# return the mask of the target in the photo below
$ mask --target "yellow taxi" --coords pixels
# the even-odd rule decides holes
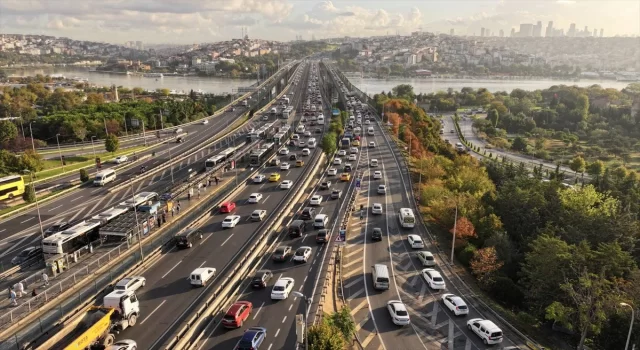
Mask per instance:
[[[272,173],[271,175],[270,173],[269,181],[272,182],[276,182],[280,180],[281,175],[278,173]]]
[[[304,166],[304,161],[302,160],[297,160],[296,163],[296,167],[300,167]]]
[[[343,181],[350,181],[350,177],[351,177],[349,173],[342,173],[340,178],[342,182]]]
[[[360,145],[360,142],[358,140],[354,140],[352,144],[352,146],[357,147],[361,146]]]

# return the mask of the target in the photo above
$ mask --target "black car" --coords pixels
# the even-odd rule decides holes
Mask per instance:
[[[383,240],[382,239],[382,232],[381,228],[374,228],[371,234],[371,236],[372,240],[379,241]]]
[[[350,172],[352,171],[352,167],[349,165],[345,165],[344,170],[344,172]]]
[[[289,156],[289,160],[293,160],[293,161],[297,160],[297,156],[294,152],[294,154],[292,154]]]
[[[328,189],[331,185],[331,181],[323,181],[320,186],[320,189]]]
[[[291,254],[292,248],[291,246],[279,246],[274,252],[272,256],[272,260],[277,261],[286,261],[289,255]]]
[[[63,231],[71,227],[70,223],[66,222],[60,222],[53,225],[46,230],[44,232],[44,236],[47,237],[52,235],[55,233]]]
[[[325,243],[327,242],[329,238],[328,232],[326,229],[323,229],[319,230],[316,236],[316,242],[319,243]]]
[[[301,217],[302,220],[311,220],[315,218],[316,212],[314,208],[310,207],[305,207],[302,212]]]
[[[42,249],[41,247],[33,246],[34,247],[29,247],[24,249],[21,253],[14,257],[11,261],[11,263],[15,265],[19,265],[38,256],[42,255]]]
[[[269,280],[273,277],[273,273],[269,270],[260,270],[258,271],[257,271],[253,278],[251,283],[254,288],[265,288],[268,284]]]
[[[342,190],[337,189],[333,189],[330,197],[333,199],[337,199],[341,198],[342,192]]]

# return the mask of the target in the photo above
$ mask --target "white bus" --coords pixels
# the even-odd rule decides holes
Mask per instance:
[[[126,200],[118,205],[130,209],[137,209],[139,206],[147,204],[150,201],[154,201],[152,202],[158,201],[159,198],[157,192],[141,192],[134,195],[134,197]]]
[[[99,231],[100,223],[95,221],[84,221],[66,230],[45,238],[42,241],[43,255],[48,256],[70,254],[96,240],[99,238]]]
[[[403,228],[413,228],[415,225],[416,220],[412,209],[408,208],[400,208],[398,216],[399,220],[400,223]]]

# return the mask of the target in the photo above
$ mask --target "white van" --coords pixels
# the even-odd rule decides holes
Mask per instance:
[[[317,215],[316,215],[313,223],[313,227],[316,228],[325,228],[328,224],[328,215],[324,214],[319,214]]]
[[[197,268],[191,273],[189,278],[191,285],[198,286],[205,286],[207,282],[215,276],[216,270],[215,268],[205,267],[200,267],[202,268]]]
[[[319,115],[317,118],[317,121],[318,125],[324,125],[325,121],[324,117],[323,115]]]
[[[386,265],[382,264],[375,264],[373,267],[372,276],[374,288],[380,290],[384,290],[389,289],[389,282],[390,282],[388,269]]]
[[[315,138],[309,138],[307,142],[307,146],[311,149],[312,149],[316,148],[317,144],[317,142]]]
[[[116,178],[116,174],[115,170],[111,169],[107,169],[97,173],[93,183],[94,183],[94,186],[103,186],[110,182],[114,181]]]
[[[378,165],[378,160],[376,159],[371,159],[370,162],[370,167],[377,167]]]
[[[374,136],[374,128],[370,126],[369,128],[368,126],[367,133],[370,136]]]

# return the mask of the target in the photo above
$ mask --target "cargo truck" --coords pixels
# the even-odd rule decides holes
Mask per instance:
[[[115,340],[115,335],[127,328],[135,325],[140,312],[139,303],[134,292],[125,290],[115,290],[104,297],[102,306],[91,306],[84,314],[80,315],[66,325],[52,337],[39,346],[36,350],[69,350],[102,349],[113,344]]]

